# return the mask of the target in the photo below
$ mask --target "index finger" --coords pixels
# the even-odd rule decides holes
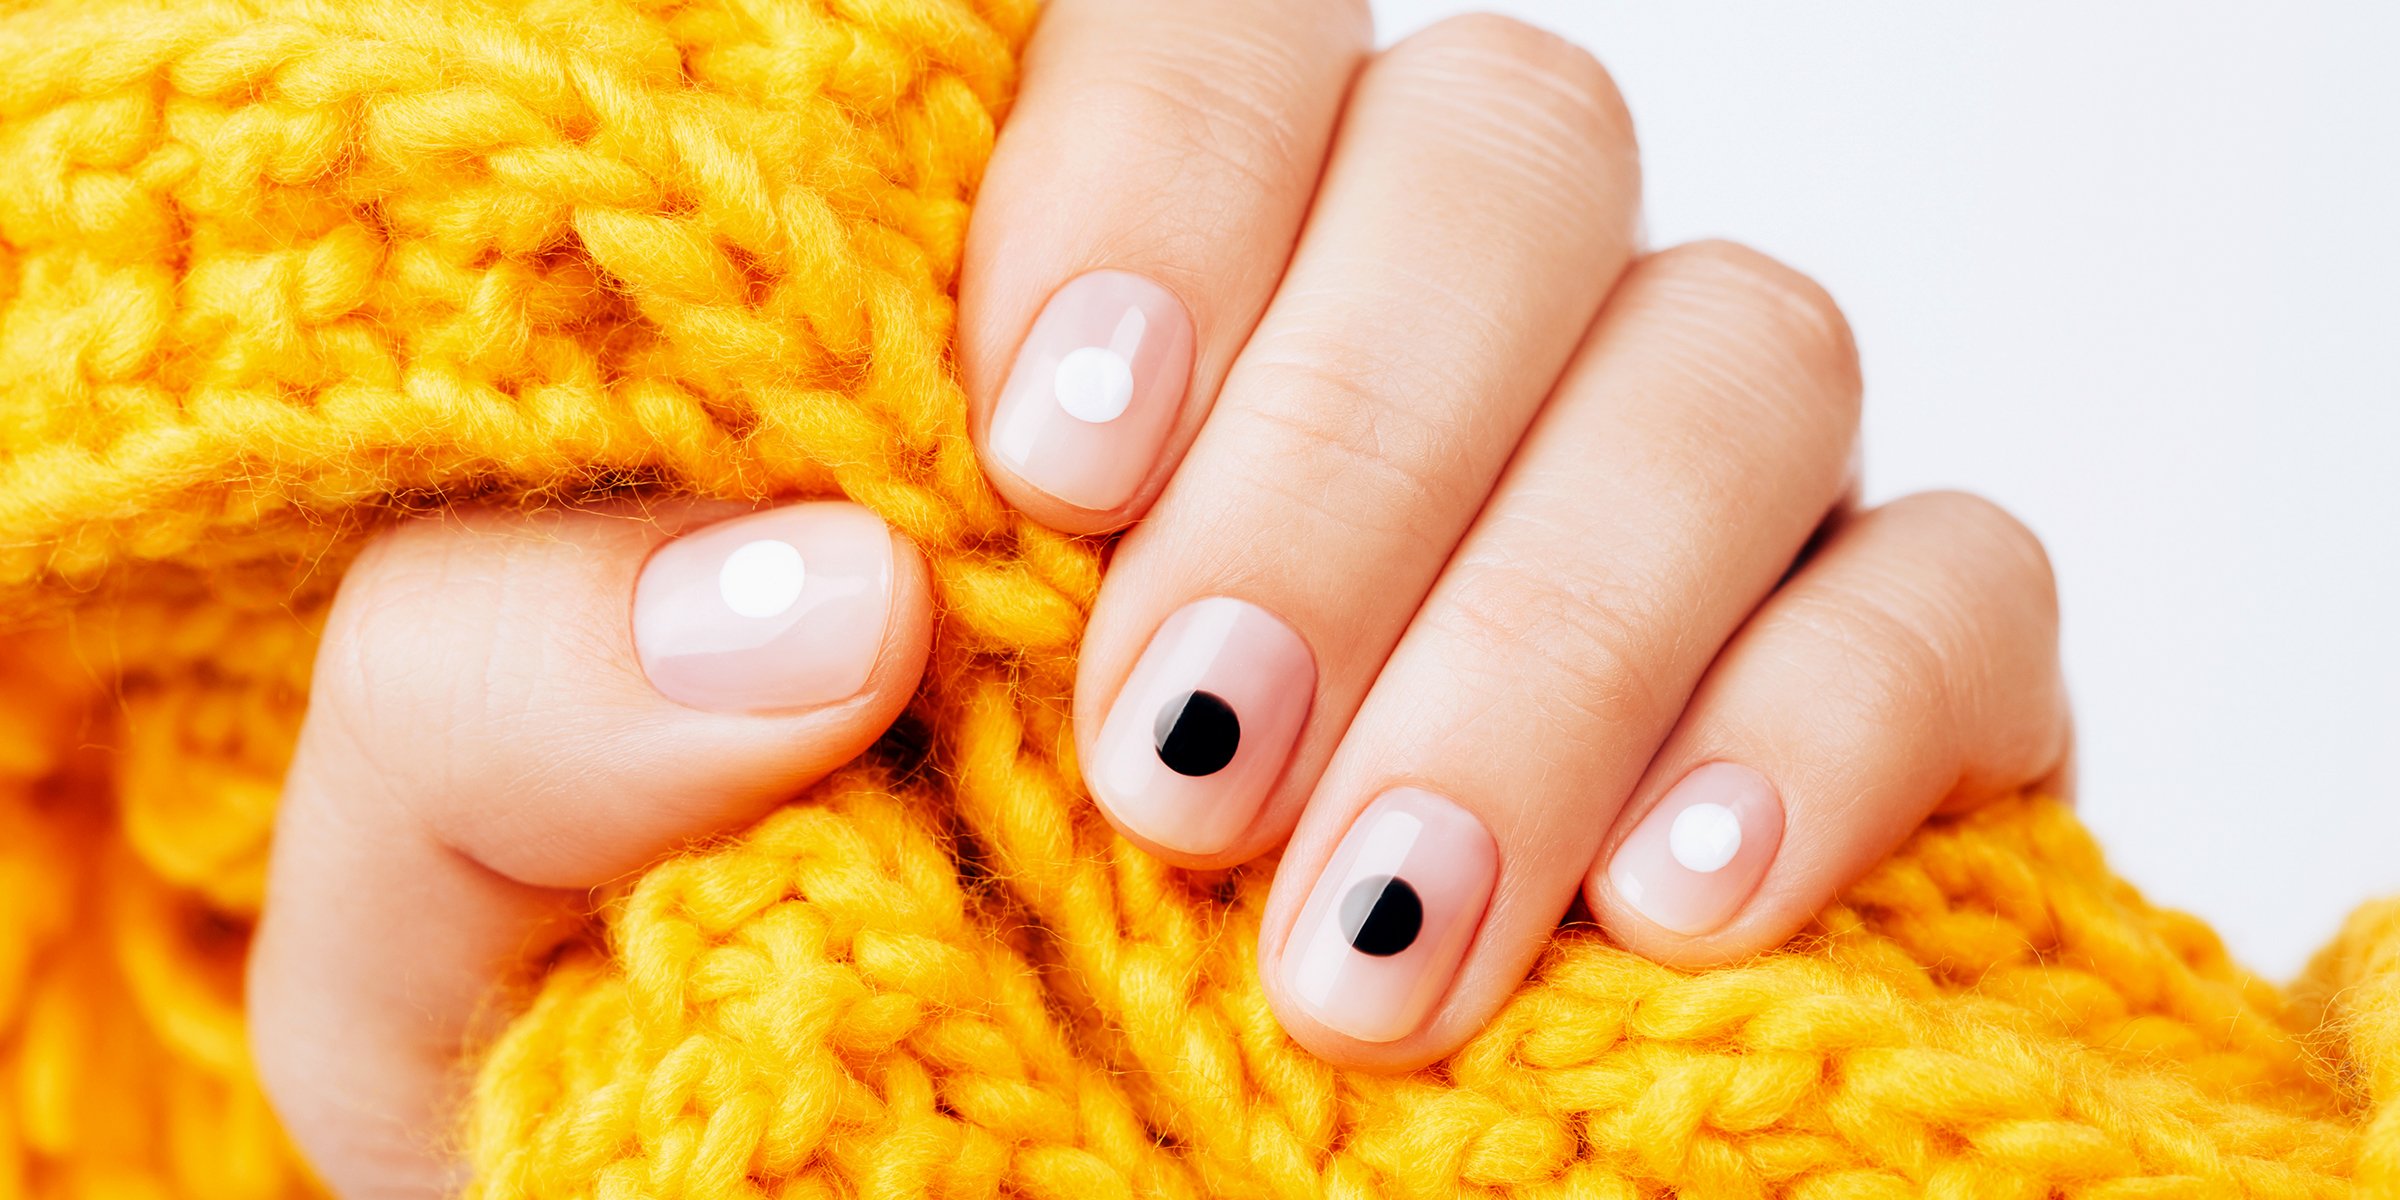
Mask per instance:
[[[978,448],[995,487],[1037,521],[1068,532],[1100,532],[1137,520],[1170,476],[1278,281],[1298,235],[1350,79],[1371,43],[1371,21],[1362,0],[1055,0],[1028,47],[1024,83],[979,194],[962,267],[960,350]]]

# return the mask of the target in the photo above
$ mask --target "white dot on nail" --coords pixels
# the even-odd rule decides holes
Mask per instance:
[[[1700,873],[1711,873],[1725,866],[1739,851],[1742,840],[1742,828],[1738,817],[1726,806],[1705,802],[1692,805],[1677,815],[1669,831],[1669,846],[1674,859],[1686,869]]]
[[[1068,353],[1058,362],[1053,381],[1055,398],[1063,410],[1080,421],[1096,424],[1111,421],[1125,412],[1132,398],[1133,380],[1130,365],[1124,356],[1106,346],[1086,346]]]
[[[731,610],[742,617],[761,619],[782,615],[798,601],[806,578],[805,562],[798,550],[786,542],[764,539],[745,544],[728,555],[720,569],[718,581],[721,597]]]

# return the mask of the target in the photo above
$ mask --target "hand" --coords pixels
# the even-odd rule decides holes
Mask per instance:
[[[932,627],[926,566],[916,549],[863,507],[821,501],[746,513],[739,506],[666,504],[601,512],[465,513],[405,525],[371,543],[346,574],[322,637],[308,709],[278,815],[268,894],[251,956],[248,1006],[253,1058],[285,1126],[337,1196],[447,1196],[456,1192],[444,1140],[460,1098],[459,1055],[501,1017],[492,999],[583,925],[592,889],[627,876],[697,836],[746,824],[867,748],[903,710],[924,671]]]
[[[2023,528],[1980,500],[1928,495],[1861,513],[1849,505],[1859,386],[1847,330],[1820,289],[1755,253],[1716,244],[1637,254],[1638,171],[1626,117],[1603,71],[1578,49],[1503,19],[1454,20],[1370,58],[1364,8],[1347,0],[1055,0],[1030,51],[1023,91],[986,182],[967,253],[960,349],[994,483],[1051,526],[1090,533],[1130,525],[1091,620],[1078,699],[1079,751],[1093,792],[1127,835],[1179,863],[1229,865],[1288,842],[1260,952],[1279,1013],[1298,1040],[1339,1063],[1394,1069],[1429,1061],[1474,1032],[1516,983],[1579,891],[1618,939],[1662,960],[1697,965],[1777,943],[1934,808],[2063,779],[2067,742],[2047,566]],[[269,904],[251,969],[254,1046],[266,1084],[303,1148],[342,1194],[436,1194],[447,1182],[436,1132],[491,991],[571,930],[581,896],[693,837],[743,824],[865,748],[904,707],[924,663],[932,617],[921,559],[862,508],[826,501],[765,510],[672,504],[597,513],[465,514],[387,534],[350,571],[330,621],[279,828]]]
[[[1959,495],[1920,495],[1863,513],[1851,502],[1861,386],[1849,330],[1822,289],[1763,255],[1720,243],[1638,252],[1638,161],[1626,113],[1605,71],[1581,49],[1505,18],[1454,19],[1371,56],[1363,5],[1332,0],[1210,4],[1059,0],[1031,46],[1025,83],[980,195],[963,274],[962,358],[992,479],[1014,504],[1053,527],[1089,533],[1127,526],[1085,634],[1074,716],[1085,782],[1121,832],[1180,864],[1223,867],[1285,845],[1262,935],[1261,968],[1286,1029],[1339,1064],[1398,1069],[1432,1061],[1480,1028],[1520,980],[1578,893],[1617,940],[1656,959],[1694,966],[1759,952],[1785,939],[1937,807],[2065,781],[2068,740],[2050,571],[2035,539],[1991,504]]]

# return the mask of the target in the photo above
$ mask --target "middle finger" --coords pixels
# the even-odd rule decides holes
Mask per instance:
[[[1604,70],[1573,45],[1504,18],[1451,20],[1394,46],[1363,71],[1295,259],[1195,444],[1151,515],[1123,542],[1087,632],[1076,701],[1085,779],[1116,826],[1152,850],[1191,865],[1245,860],[1281,840],[1391,647],[1478,508],[1629,255],[1640,184],[1629,123]]]

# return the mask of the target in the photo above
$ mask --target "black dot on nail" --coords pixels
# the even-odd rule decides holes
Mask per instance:
[[[1204,690],[1186,693],[1167,704],[1158,715],[1154,729],[1156,751],[1163,764],[1180,774],[1194,777],[1210,775],[1226,766],[1237,752],[1240,739],[1240,722],[1226,701]]]
[[[1364,878],[1350,888],[1341,903],[1342,930],[1354,949],[1371,956],[1386,957],[1400,953],[1412,945],[1422,928],[1423,910],[1419,896],[1410,883],[1392,876],[1382,875]]]

